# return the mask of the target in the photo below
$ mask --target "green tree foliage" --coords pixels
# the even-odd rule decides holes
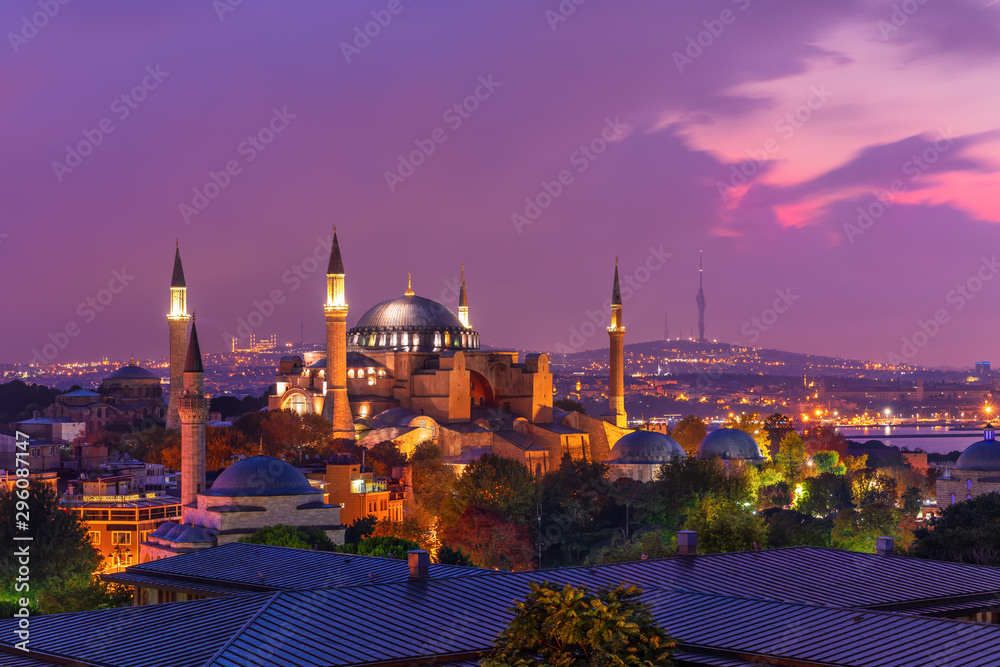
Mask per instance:
[[[850,475],[852,498],[854,505],[860,508],[872,506],[895,506],[897,499],[897,483],[894,477],[874,469],[866,468],[857,471]]]
[[[126,588],[106,585],[94,576],[102,561],[101,556],[88,537],[87,529],[76,514],[62,511],[54,491],[46,485],[30,484],[28,488],[0,488],[0,541],[6,548],[0,552],[1,613],[10,616],[17,607],[17,601],[21,598],[32,600],[31,611],[35,614],[49,614],[126,605],[131,603],[131,591]],[[29,589],[17,580],[20,563],[14,547],[29,543],[30,574]],[[25,518],[17,513],[27,513],[27,530],[19,530],[17,522]],[[31,541],[15,541],[14,536],[31,537]]]
[[[376,526],[379,523],[377,517],[373,515],[368,515],[356,519],[345,529],[345,544],[356,544],[374,533]]]
[[[323,530],[317,528],[289,526],[280,524],[259,529],[251,535],[240,538],[239,542],[325,551],[335,551],[336,547]]]
[[[903,513],[895,507],[884,505],[869,505],[862,508],[841,510],[834,519],[832,535],[832,547],[841,549],[871,553],[875,551],[877,538],[881,536],[893,537],[898,547],[905,549],[912,541],[912,529],[916,526],[912,519],[905,522]]]
[[[674,427],[670,435],[683,447],[691,458],[696,454],[698,446],[705,437],[707,433],[707,428],[704,422],[694,415],[690,415],[680,420]]]
[[[395,537],[382,536],[366,538],[355,544],[347,544],[335,547],[337,552],[369,556],[375,556],[402,559],[408,559],[407,551],[420,549],[420,545],[413,541]]]
[[[915,540],[909,554],[916,557],[1000,567],[1000,493],[992,492],[947,506],[941,514],[927,525],[915,529]]]
[[[442,564],[475,567],[475,563],[462,549],[453,547],[443,543],[437,552],[437,562]]]
[[[807,429],[804,434],[804,439],[807,453],[812,454],[822,451],[835,451],[840,457],[846,453],[849,443],[846,437],[840,434],[835,427],[829,424],[824,424]]]
[[[456,518],[469,509],[488,511],[522,526],[527,526],[536,516],[536,493],[535,480],[524,465],[514,460],[491,454],[486,454],[467,466],[463,474],[454,485],[454,493],[447,497],[446,507],[442,513],[442,522],[447,525],[454,522]]]
[[[400,521],[378,521],[372,536],[379,537],[395,537],[417,543],[421,549],[433,552],[435,545],[435,540],[427,524],[417,516],[409,516]]]
[[[450,495],[456,479],[453,467],[444,463],[441,448],[428,441],[418,443],[411,457],[412,485],[414,500],[430,514],[436,516],[440,514],[442,502]]]
[[[577,412],[585,415],[586,412],[581,403],[570,399],[561,399],[553,402],[553,407],[569,412]]]
[[[818,519],[810,515],[792,510],[772,509],[762,513],[766,519],[767,545],[771,548],[776,548],[807,545],[821,547],[829,547],[831,543],[831,535],[834,521],[830,518]]]
[[[673,529],[680,526],[687,511],[700,499],[710,495],[720,500],[742,505],[755,506],[757,499],[758,473],[750,466],[734,461],[727,466],[717,456],[707,459],[690,458],[674,461],[660,466],[654,482],[648,484],[648,492],[637,505],[637,519],[648,525],[658,525]]]
[[[774,462],[777,469],[781,474],[785,482],[794,489],[802,480],[805,476],[805,470],[807,458],[804,441],[794,430],[785,434],[781,441],[777,454],[774,458]]]
[[[837,475],[843,475],[847,473],[846,465],[840,461],[840,454],[836,451],[828,450],[814,452],[811,457],[812,462],[816,469],[820,473],[829,473]]]
[[[608,468],[605,464],[572,460],[568,456],[563,459],[559,468],[545,475],[541,481],[542,526],[543,558],[547,566],[577,564],[596,544],[604,539],[611,522],[612,499],[609,493],[611,486],[608,480]]]
[[[677,555],[676,533],[660,529],[651,529],[632,539],[619,543],[595,549],[586,559],[585,564],[599,564],[634,561],[671,557]]]
[[[701,500],[689,515],[684,528],[698,532],[698,553],[716,553],[751,550],[765,547],[767,536],[763,519],[751,510],[731,501],[720,500],[710,496]]]
[[[27,384],[20,380],[15,380],[0,385],[0,422],[14,422],[31,418],[33,411],[39,411],[43,410],[55,401],[55,397],[63,392],[36,384]]]
[[[793,500],[791,487],[785,481],[781,481],[771,486],[761,486],[758,490],[758,507],[762,508],[780,508],[785,507],[791,504]]]
[[[800,512],[812,516],[824,517],[853,506],[850,480],[842,475],[827,472],[803,481],[802,486],[802,491],[796,499],[796,509]]]
[[[613,589],[603,588],[593,591],[585,587],[559,586],[548,582],[532,583],[530,593],[512,609],[514,618],[495,640],[496,651],[482,663],[484,667],[533,667],[537,666],[582,667],[615,665],[652,667],[674,664],[670,659],[675,643],[655,622],[647,606],[638,599],[642,592],[638,587],[623,585]]]
[[[261,447],[264,454],[280,458],[287,457],[296,461],[302,460],[305,454],[320,455],[331,452],[332,425],[320,415],[309,413],[301,415],[290,410],[270,410],[265,412],[258,411],[246,413],[233,422],[233,428],[241,430],[255,455]]]

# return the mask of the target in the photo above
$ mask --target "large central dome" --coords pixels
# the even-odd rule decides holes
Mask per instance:
[[[428,351],[478,349],[479,345],[477,333],[464,326],[456,314],[442,304],[429,299],[410,293],[381,303],[368,310],[348,333],[348,343],[364,349],[387,349],[417,351]]]

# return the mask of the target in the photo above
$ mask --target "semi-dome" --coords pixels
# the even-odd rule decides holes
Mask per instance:
[[[217,478],[205,495],[230,497],[243,496],[286,496],[320,494],[321,491],[313,487],[301,472],[291,465],[274,457],[259,455],[241,460],[225,469]]]
[[[995,439],[993,426],[987,425],[984,435],[984,439],[976,442],[966,448],[959,457],[956,463],[956,468],[978,470],[1000,470],[1000,444]]]
[[[381,303],[368,310],[348,333],[348,343],[363,349],[389,349],[431,351],[454,349],[479,349],[478,334],[464,326],[456,314],[444,305],[430,299],[418,296],[409,291],[405,295]]]
[[[697,452],[698,458],[708,458],[714,456],[718,456],[725,460],[734,459],[750,460],[752,461],[764,458],[759,447],[753,437],[741,430],[732,428],[722,428],[708,434],[699,445]]]
[[[658,464],[667,463],[676,458],[686,459],[686,453],[679,443],[672,438],[654,431],[639,430],[621,437],[611,450],[609,464],[625,465],[630,464]]]

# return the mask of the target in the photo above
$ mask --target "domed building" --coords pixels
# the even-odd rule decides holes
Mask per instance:
[[[56,401],[45,410],[47,417],[64,418],[79,422],[85,422],[87,432],[92,433],[111,423],[122,422],[133,425],[165,421],[168,406],[164,403],[161,379],[149,370],[137,365],[133,357],[128,364],[119,368],[102,381],[97,391],[77,390],[56,397]]]
[[[968,446],[959,457],[955,465],[949,468],[936,482],[937,505],[940,509],[964,500],[969,500],[979,495],[1000,490],[1000,444],[995,439],[995,432],[992,425],[986,425],[982,439]]]
[[[683,459],[687,456],[682,446],[670,437],[658,432],[643,430],[637,430],[620,438],[613,447],[610,454],[611,458],[605,462],[612,468],[612,479],[627,477],[637,481],[644,482],[653,480],[660,466],[675,459]]]
[[[741,430],[732,428],[722,428],[708,434],[699,445],[697,451],[697,458],[709,458],[718,455],[723,461],[736,460],[742,460],[753,463],[758,463],[766,460],[757,443],[752,436]]]

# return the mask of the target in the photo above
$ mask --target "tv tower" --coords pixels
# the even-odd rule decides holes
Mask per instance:
[[[699,311],[699,320],[698,324],[699,334],[699,342],[705,342],[705,332],[704,315],[706,302],[703,290],[703,277],[702,254],[699,250],[699,290],[696,297],[696,301]]]

